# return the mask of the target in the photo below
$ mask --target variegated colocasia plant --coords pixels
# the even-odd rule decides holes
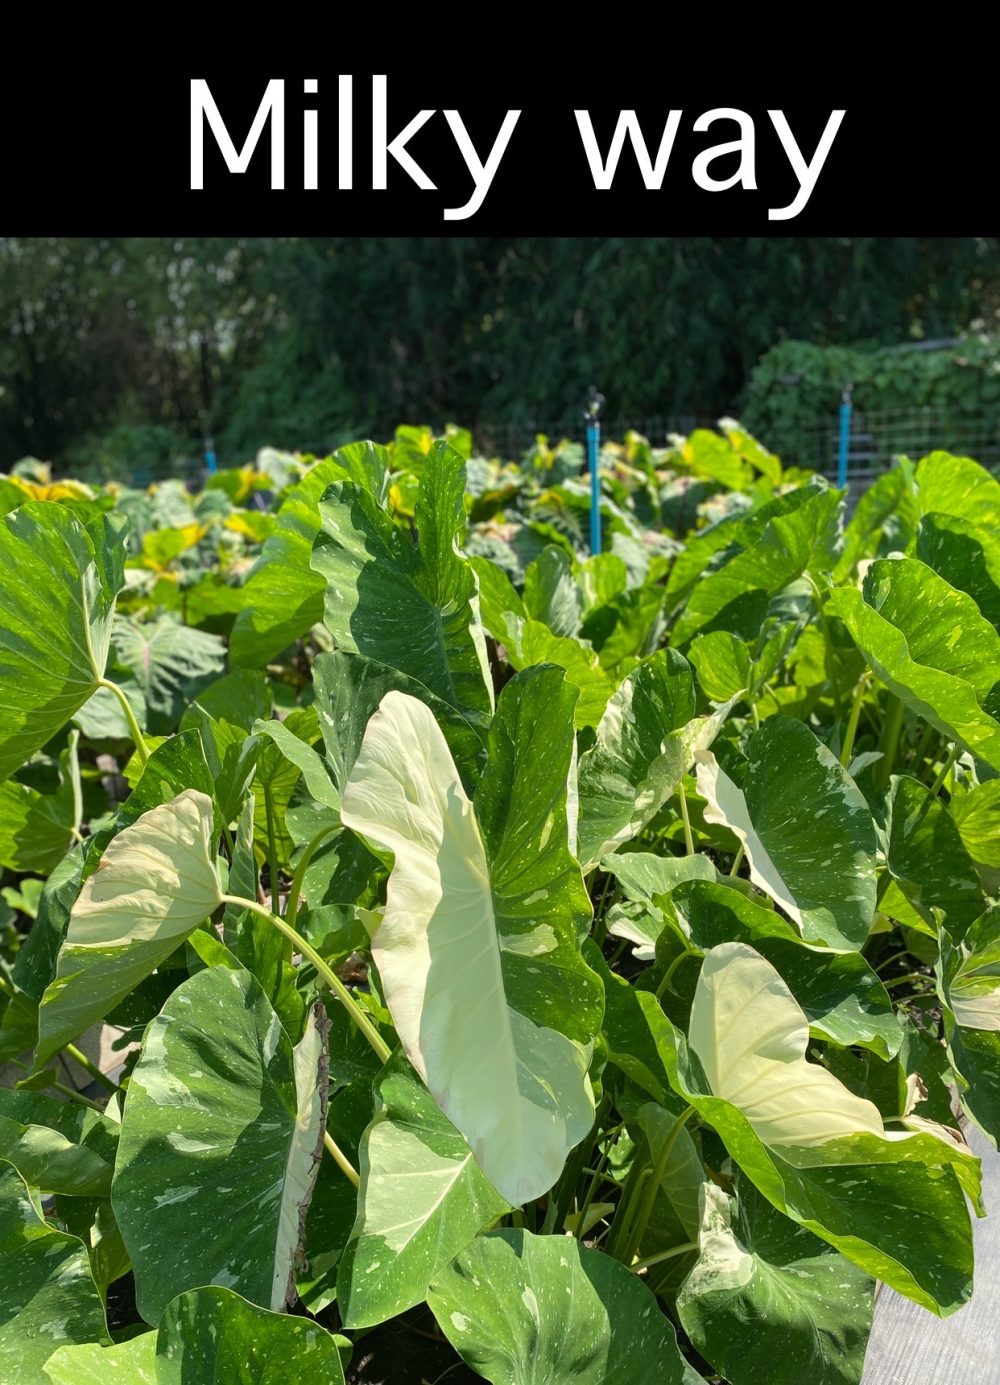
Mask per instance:
[[[360,443],[320,461],[267,453],[260,468],[220,473],[207,491],[105,492],[20,474],[0,480],[0,865],[5,869],[0,1050],[10,1080],[0,1094],[0,1379],[31,1382],[367,1379],[350,1355],[358,1337],[395,1318],[435,1338],[438,1367],[506,1385],[534,1381],[850,1385],[861,1376],[877,1280],[943,1317],[970,1299],[980,1169],[962,1130],[1000,1131],[1000,483],[974,462],[938,452],[884,474],[847,519],[843,497],[819,479],[790,471],[730,420],[657,453],[636,436],[602,455],[602,555],[587,557],[588,496],[574,448],[540,446],[518,467],[471,457],[469,437],[401,429],[389,449]],[[122,1061],[110,1076],[82,1052],[96,1034],[117,1035]]]

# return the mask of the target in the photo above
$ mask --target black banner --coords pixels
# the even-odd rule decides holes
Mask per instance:
[[[43,75],[29,65],[5,73],[1,97],[7,133],[0,232],[12,235],[79,234],[591,234],[623,235],[985,234],[994,224],[995,190],[986,168],[1000,128],[1000,108],[987,84],[952,79],[953,61],[943,49],[914,62],[897,47],[859,57],[851,31],[833,36],[822,57],[783,46],[767,63],[751,60],[734,39],[717,59],[704,33],[698,46],[615,36],[613,56],[601,39],[572,48],[530,36],[477,50],[424,35],[410,43],[313,43],[299,21],[296,35],[229,45],[147,37],[132,64],[90,35],[46,55]]]

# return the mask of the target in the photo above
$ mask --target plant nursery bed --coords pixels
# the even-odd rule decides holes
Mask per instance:
[[[475,455],[468,433],[401,427],[388,447],[361,441],[322,459],[265,450],[257,465],[215,473],[200,493],[169,481],[143,491],[55,480],[33,460],[0,479],[0,1377],[22,1385],[200,1385],[201,1381],[639,1385],[972,1385],[1000,1378],[997,1242],[984,1212],[996,1187],[1000,1118],[1000,481],[973,460],[937,451],[879,476],[849,514],[843,494],[816,475],[789,468],[731,419],[657,449],[636,434],[603,447],[595,476],[582,478],[580,449],[542,438],[516,463]]]

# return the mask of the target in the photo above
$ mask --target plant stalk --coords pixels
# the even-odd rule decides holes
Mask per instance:
[[[124,691],[111,680],[102,677],[97,680],[97,686],[108,689],[113,693],[120,703],[141,765],[145,766],[148,761],[150,753],[149,749],[132,707]]]
[[[851,759],[859,722],[864,695],[867,690],[868,678],[866,673],[860,679],[855,690],[853,698],[840,759],[841,764],[845,769],[849,766]]]
[[[638,1214],[630,1231],[630,1244],[637,1255],[651,1215],[656,1196],[666,1172],[671,1154],[678,1138],[688,1121],[695,1113],[694,1106],[688,1106],[675,1121],[664,1142],[653,1168],[652,1175],[645,1187]],[[626,1263],[631,1263],[633,1256],[631,1248],[628,1253]]]
[[[290,928],[295,926],[301,893],[306,872],[317,849],[326,838],[339,831],[339,824],[331,824],[320,831],[309,841],[304,850],[293,875],[286,906],[285,918]]]
[[[930,790],[931,797],[935,798],[941,790],[961,751],[961,747],[955,742],[951,747]]]
[[[887,789],[895,764],[903,722],[904,708],[902,701],[896,695],[889,693],[890,704],[880,741],[880,748],[883,753],[883,759],[879,766],[879,782],[882,789]]]
[[[80,1050],[73,1043],[67,1043],[64,1047],[64,1052],[88,1073],[90,1077],[112,1095],[117,1094],[120,1089],[116,1083],[108,1077]]]
[[[694,845],[684,782],[682,777],[678,788],[680,812],[683,825],[686,855],[694,855]]]
[[[630,1266],[631,1270],[636,1273],[675,1257],[699,1248],[697,1241],[689,1241],[639,1261]]]
[[[299,933],[276,914],[257,902],[237,896],[221,895],[221,902],[250,910],[270,922],[286,939],[295,948],[312,963],[318,973],[346,1008],[352,1020],[364,1036],[382,1063],[387,1062],[392,1052],[361,1007],[357,1003],[346,986],[318,953]]]
[[[668,988],[674,974],[682,962],[689,956],[693,955],[697,950],[687,944],[683,951],[670,963],[656,989],[655,994],[656,1001],[662,1001],[663,995]]]
[[[324,1146],[340,1170],[356,1188],[360,1188],[360,1176],[328,1131],[324,1131]]]
[[[280,914],[280,883],[278,871],[276,835],[272,797],[270,789],[264,786],[264,798],[268,851],[268,863],[270,882],[271,908],[275,915]],[[291,960],[290,954],[285,957],[286,962]]]

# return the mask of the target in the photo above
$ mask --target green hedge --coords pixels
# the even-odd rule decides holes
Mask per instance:
[[[852,381],[854,406],[867,412],[932,407],[946,415],[990,412],[1000,407],[1000,337],[971,335],[939,349],[823,347],[800,341],[787,341],[766,352],[751,373],[741,416],[754,431],[773,437],[794,429],[812,427],[835,415],[845,383]]]

